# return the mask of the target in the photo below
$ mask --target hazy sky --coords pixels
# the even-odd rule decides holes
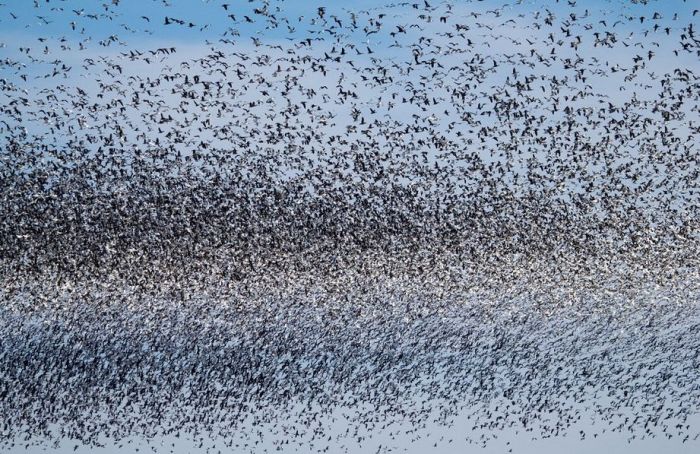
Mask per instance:
[[[513,429],[494,433],[498,438],[490,440],[486,447],[466,444],[463,434],[471,434],[471,426],[466,418],[461,422],[458,417],[454,426],[449,428],[436,424],[429,424],[421,431],[422,437],[415,440],[412,435],[401,434],[393,437],[388,433],[406,429],[410,426],[395,425],[387,429],[360,433],[366,437],[360,444],[351,438],[336,438],[346,430],[342,423],[333,424],[334,430],[324,431],[333,435],[332,442],[316,442],[313,447],[322,449],[326,446],[330,447],[329,452],[374,453],[384,447],[394,448],[392,452],[457,454],[462,453],[490,454],[507,453],[511,448],[513,453],[528,454],[551,453],[587,454],[593,452],[619,453],[626,454],[671,452],[681,454],[694,454],[700,451],[700,439],[683,442],[677,438],[668,439],[660,436],[646,439],[631,439],[632,434],[608,431],[594,437],[590,434],[595,430],[600,431],[606,427],[600,423],[593,425],[583,423],[573,426],[567,436],[533,440],[532,434],[521,430],[517,435]],[[138,439],[124,440],[114,444],[106,441],[104,449],[79,446],[69,440],[64,441],[57,450],[43,446],[15,448],[12,452],[25,452],[29,454],[48,452],[67,453],[100,453],[133,452],[139,447],[139,452],[176,453],[204,452],[207,446],[214,446],[213,453],[220,449],[224,452],[263,452],[266,448],[270,453],[315,452],[306,445],[301,446],[292,440],[290,445],[285,445],[281,451],[276,451],[277,443],[285,441],[285,437],[263,428],[262,442],[256,446],[252,440],[234,440],[241,445],[236,449],[224,449],[224,444],[207,441],[203,448],[199,448],[199,442],[172,437],[156,437],[148,443]],[[687,421],[693,427],[700,427],[700,415],[696,415]],[[583,440],[579,433],[580,429],[589,433]],[[252,451],[243,447],[246,442],[255,447]]]

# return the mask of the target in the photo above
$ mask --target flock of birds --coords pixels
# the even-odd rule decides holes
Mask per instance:
[[[92,446],[138,437],[168,436],[218,440],[210,449],[258,452],[271,430],[276,450],[328,451],[362,445],[373,432],[388,433],[393,443],[378,447],[383,452],[466,418],[472,429],[453,440],[484,446],[509,429],[539,438],[559,436],[596,437],[607,431],[622,432],[632,439],[662,436],[696,444],[700,428],[691,424],[700,411],[700,40],[693,2],[615,1],[437,1],[413,0],[357,10],[271,1],[148,2],[35,0],[34,4],[0,3],[0,227],[0,448],[73,441]],[[340,418],[346,432],[331,429]]]

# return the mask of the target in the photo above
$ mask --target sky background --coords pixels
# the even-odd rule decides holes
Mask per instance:
[[[233,448],[226,448],[224,443],[207,440],[203,447],[199,447],[200,442],[181,438],[169,437],[155,437],[147,442],[138,438],[121,440],[117,443],[106,442],[103,448],[85,447],[67,439],[57,448],[42,446],[18,447],[11,452],[42,453],[46,452],[69,453],[96,453],[135,452],[177,453],[204,452],[208,446],[214,454],[220,449],[225,452],[310,452],[329,446],[329,452],[365,453],[385,452],[381,447],[389,447],[394,452],[421,453],[457,453],[494,454],[511,452],[524,454],[555,453],[585,454],[593,452],[618,453],[648,453],[671,452],[681,454],[695,454],[700,448],[700,440],[690,440],[684,443],[677,437],[670,439],[663,437],[640,439],[632,439],[632,434],[607,430],[604,434],[600,432],[607,427],[603,424],[581,423],[573,426],[567,436],[533,440],[533,434],[511,429],[493,433],[497,438],[490,440],[485,447],[466,443],[463,434],[471,434],[471,425],[464,414],[462,420],[458,417],[453,427],[445,427],[439,424],[428,424],[419,438],[400,432],[410,429],[409,425],[396,424],[385,430],[360,431],[359,435],[365,437],[361,442],[343,435],[347,426],[341,420],[333,425],[334,429],[324,432],[333,436],[333,440],[329,442],[309,441],[305,444],[291,440],[291,445],[284,445],[281,451],[277,451],[278,444],[288,439],[271,428],[249,428],[251,433],[261,433],[262,437],[235,439]],[[700,416],[696,415],[687,421],[693,427],[700,427]],[[581,439],[580,430],[587,432],[586,438]],[[591,434],[595,431],[601,433],[594,438]],[[399,434],[392,437],[391,432]]]

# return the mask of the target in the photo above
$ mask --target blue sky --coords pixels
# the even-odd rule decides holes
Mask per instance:
[[[265,29],[263,20],[252,12],[262,3],[237,0],[170,0],[167,7],[162,0],[120,0],[118,6],[103,7],[108,1],[93,1],[85,0],[63,1],[55,0],[34,2],[7,0],[0,8],[0,21],[5,44],[12,45],[10,38],[14,36],[53,37],[77,38],[84,28],[86,36],[105,37],[113,34],[131,40],[135,38],[172,41],[186,43],[214,38],[235,22],[227,14],[234,14],[243,38],[259,33],[264,39],[278,39],[288,35],[287,30],[282,27],[277,30]],[[283,2],[272,2],[268,10],[279,17],[297,18],[303,16],[305,21],[293,24],[301,36],[312,27],[308,23],[309,19],[317,16],[317,8],[321,5],[326,8],[328,16],[347,17],[347,11],[365,10],[403,3],[371,0],[356,0],[352,2],[327,2],[327,4],[296,0],[288,0]],[[671,17],[674,12],[681,11],[679,19],[683,22],[683,16],[692,12],[692,3],[679,0],[659,1],[651,0],[648,5],[635,4],[630,0],[592,0],[584,2],[578,0],[577,8],[593,11],[609,11],[610,15],[653,11]],[[541,8],[543,4],[555,14],[567,13],[572,9],[564,2],[525,0],[521,3],[514,1],[507,2],[481,1],[456,1],[451,3],[471,10],[482,11],[508,4],[520,11],[532,11]],[[194,27],[172,25],[165,28],[164,21],[166,16],[194,23]],[[254,19],[254,23],[246,23],[244,19],[246,15]],[[99,20],[90,19],[89,15],[98,15]],[[433,1],[431,7],[445,2]],[[228,10],[223,9],[222,4],[229,4]],[[127,25],[132,31],[124,29],[121,25]],[[71,22],[75,22],[75,31],[71,26]],[[276,12],[277,7],[282,8],[281,12]],[[634,20],[633,24],[643,25]],[[422,1],[414,0],[422,6]],[[201,30],[208,23],[208,28]],[[13,19],[11,13],[18,17]]]

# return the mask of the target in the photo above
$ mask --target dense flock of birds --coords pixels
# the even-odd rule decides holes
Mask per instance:
[[[278,450],[329,450],[362,445],[373,431],[386,433],[395,444],[429,435],[430,427],[468,419],[471,430],[453,441],[484,446],[507,430],[542,436],[597,437],[610,430],[635,438],[666,437],[696,444],[700,428],[691,424],[700,411],[700,38],[697,8],[687,1],[411,1],[363,8],[363,2],[320,5],[255,0],[183,2],[34,0],[0,5],[0,447],[9,448],[71,439],[92,446],[135,437],[169,436],[219,440],[213,449],[258,450],[266,426]],[[589,419],[596,423],[594,434],[578,427]],[[346,432],[330,430],[340,417]]]

